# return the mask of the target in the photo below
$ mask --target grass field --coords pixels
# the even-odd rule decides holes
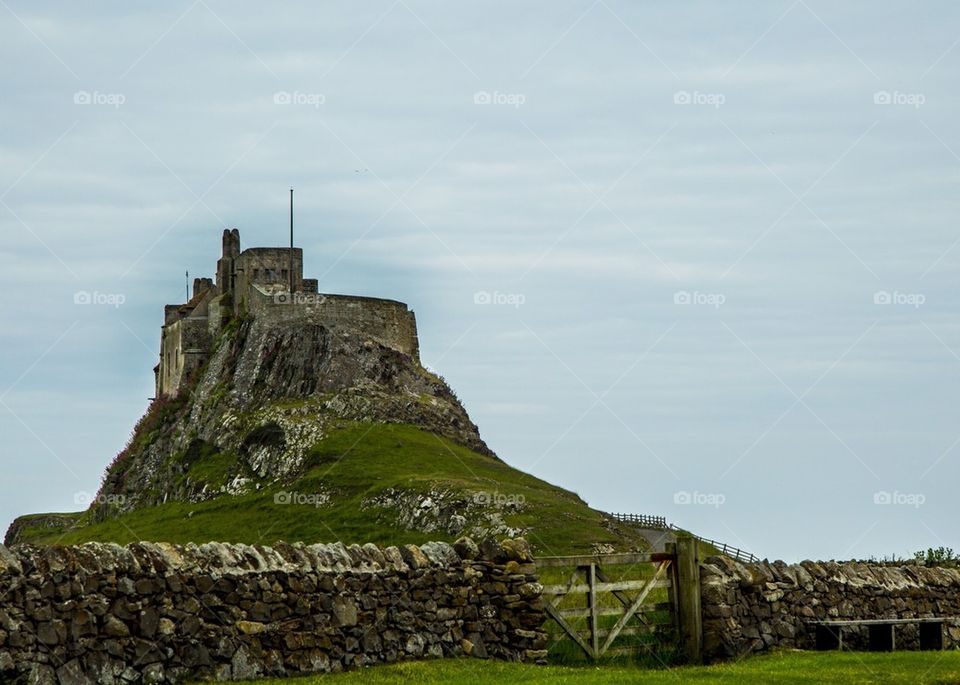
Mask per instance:
[[[887,654],[844,652],[786,652],[754,657],[735,663],[701,667],[681,667],[657,670],[614,666],[589,667],[551,666],[531,666],[468,659],[423,661],[376,667],[340,674],[302,678],[255,681],[260,685],[385,685],[415,683],[467,683],[471,685],[501,685],[505,683],[556,684],[584,683],[597,685],[682,683],[686,685],[727,683],[731,685],[776,683],[806,685],[838,683],[865,684],[907,683],[924,685],[960,683],[960,652],[899,652]]]

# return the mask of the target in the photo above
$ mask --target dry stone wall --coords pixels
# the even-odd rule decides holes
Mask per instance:
[[[71,547],[0,546],[0,682],[68,685],[181,682],[188,679],[242,680],[257,677],[340,671],[350,667],[417,658],[471,656],[530,662],[545,660],[546,635],[540,630],[545,618],[529,548],[522,539],[478,546],[464,538],[452,546],[441,542],[397,547],[283,544],[270,547],[215,543],[179,546],[160,543],[139,543],[126,546],[92,543]]]
[[[897,566],[810,561],[789,565],[781,561],[743,565],[726,557],[710,557],[701,567],[701,596],[705,657],[713,660],[741,655],[774,647],[812,649],[816,635],[810,620],[942,617],[960,617],[960,570],[909,565]],[[898,648],[918,648],[917,626],[897,627]],[[845,628],[845,642],[856,648],[866,648],[867,629]],[[948,624],[944,635],[947,648],[960,648],[960,626]]]

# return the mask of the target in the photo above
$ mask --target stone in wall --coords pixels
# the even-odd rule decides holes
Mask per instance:
[[[484,547],[486,555],[468,538],[451,545],[440,543],[381,548],[373,545],[278,545],[271,547],[213,543],[181,546],[159,543],[139,543],[126,546],[90,543],[74,547],[0,547],[0,682],[75,685],[102,683],[172,683],[198,679],[230,680],[340,671],[349,668],[416,658],[469,656],[528,662],[544,661],[547,636],[541,629],[545,616],[529,548],[521,539]]]

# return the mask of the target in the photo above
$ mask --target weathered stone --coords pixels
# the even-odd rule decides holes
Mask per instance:
[[[174,622],[167,618],[161,618],[158,623],[158,631],[161,636],[171,636],[175,634],[176,628]]]
[[[97,685],[96,681],[85,673],[82,665],[79,659],[73,659],[59,668],[56,673],[59,681],[59,685]]]
[[[27,680],[27,685],[58,685],[57,676],[53,668],[49,665],[36,663],[31,666]]]
[[[251,655],[246,645],[241,645],[234,654],[231,660],[231,675],[233,679],[242,680],[250,680],[258,676],[262,673],[263,669],[258,660]]]
[[[533,559],[530,547],[526,540],[520,538],[504,540],[500,544],[500,552],[499,557],[506,561],[530,562]]]
[[[139,619],[140,635],[147,638],[152,638],[156,635],[159,621],[160,619],[158,611],[154,607],[149,607],[141,611]]]
[[[358,617],[356,604],[350,598],[336,597],[333,602],[333,612],[334,624],[338,626],[352,626],[357,625]]]
[[[103,629],[104,630],[104,634],[110,637],[128,637],[130,634],[129,628],[120,620],[113,616],[108,616],[105,621]]]
[[[63,640],[61,633],[65,633],[65,629],[61,621],[59,625],[53,622],[42,622],[37,629],[37,639],[42,643],[49,646],[60,644]]]
[[[266,631],[267,627],[264,623],[242,620],[237,622],[236,627],[239,632],[246,635],[254,635],[262,633]]]
[[[153,663],[146,666],[143,670],[143,681],[144,685],[157,685],[166,681],[163,665],[159,663]]]
[[[404,561],[410,568],[415,570],[429,567],[430,561],[423,553],[420,548],[415,545],[402,545],[399,549]]]
[[[471,538],[467,537],[461,537],[454,542],[453,546],[455,551],[462,560],[475,560],[479,555],[479,548]]]
[[[405,652],[414,656],[419,656],[423,654],[424,648],[426,643],[424,638],[421,634],[414,633],[408,637],[405,646]]]
[[[453,547],[448,544],[440,542],[429,542],[420,546],[420,549],[427,558],[436,566],[442,566],[453,567],[457,566],[461,559]]]
[[[0,545],[0,575],[22,575],[22,566],[20,561],[5,545]],[[6,585],[9,581],[5,579],[2,585]]]

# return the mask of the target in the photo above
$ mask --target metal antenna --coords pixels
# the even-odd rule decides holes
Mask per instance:
[[[289,290],[292,295],[294,288],[294,229],[293,206],[293,196],[294,190],[292,186],[290,189],[290,244],[289,267]]]

